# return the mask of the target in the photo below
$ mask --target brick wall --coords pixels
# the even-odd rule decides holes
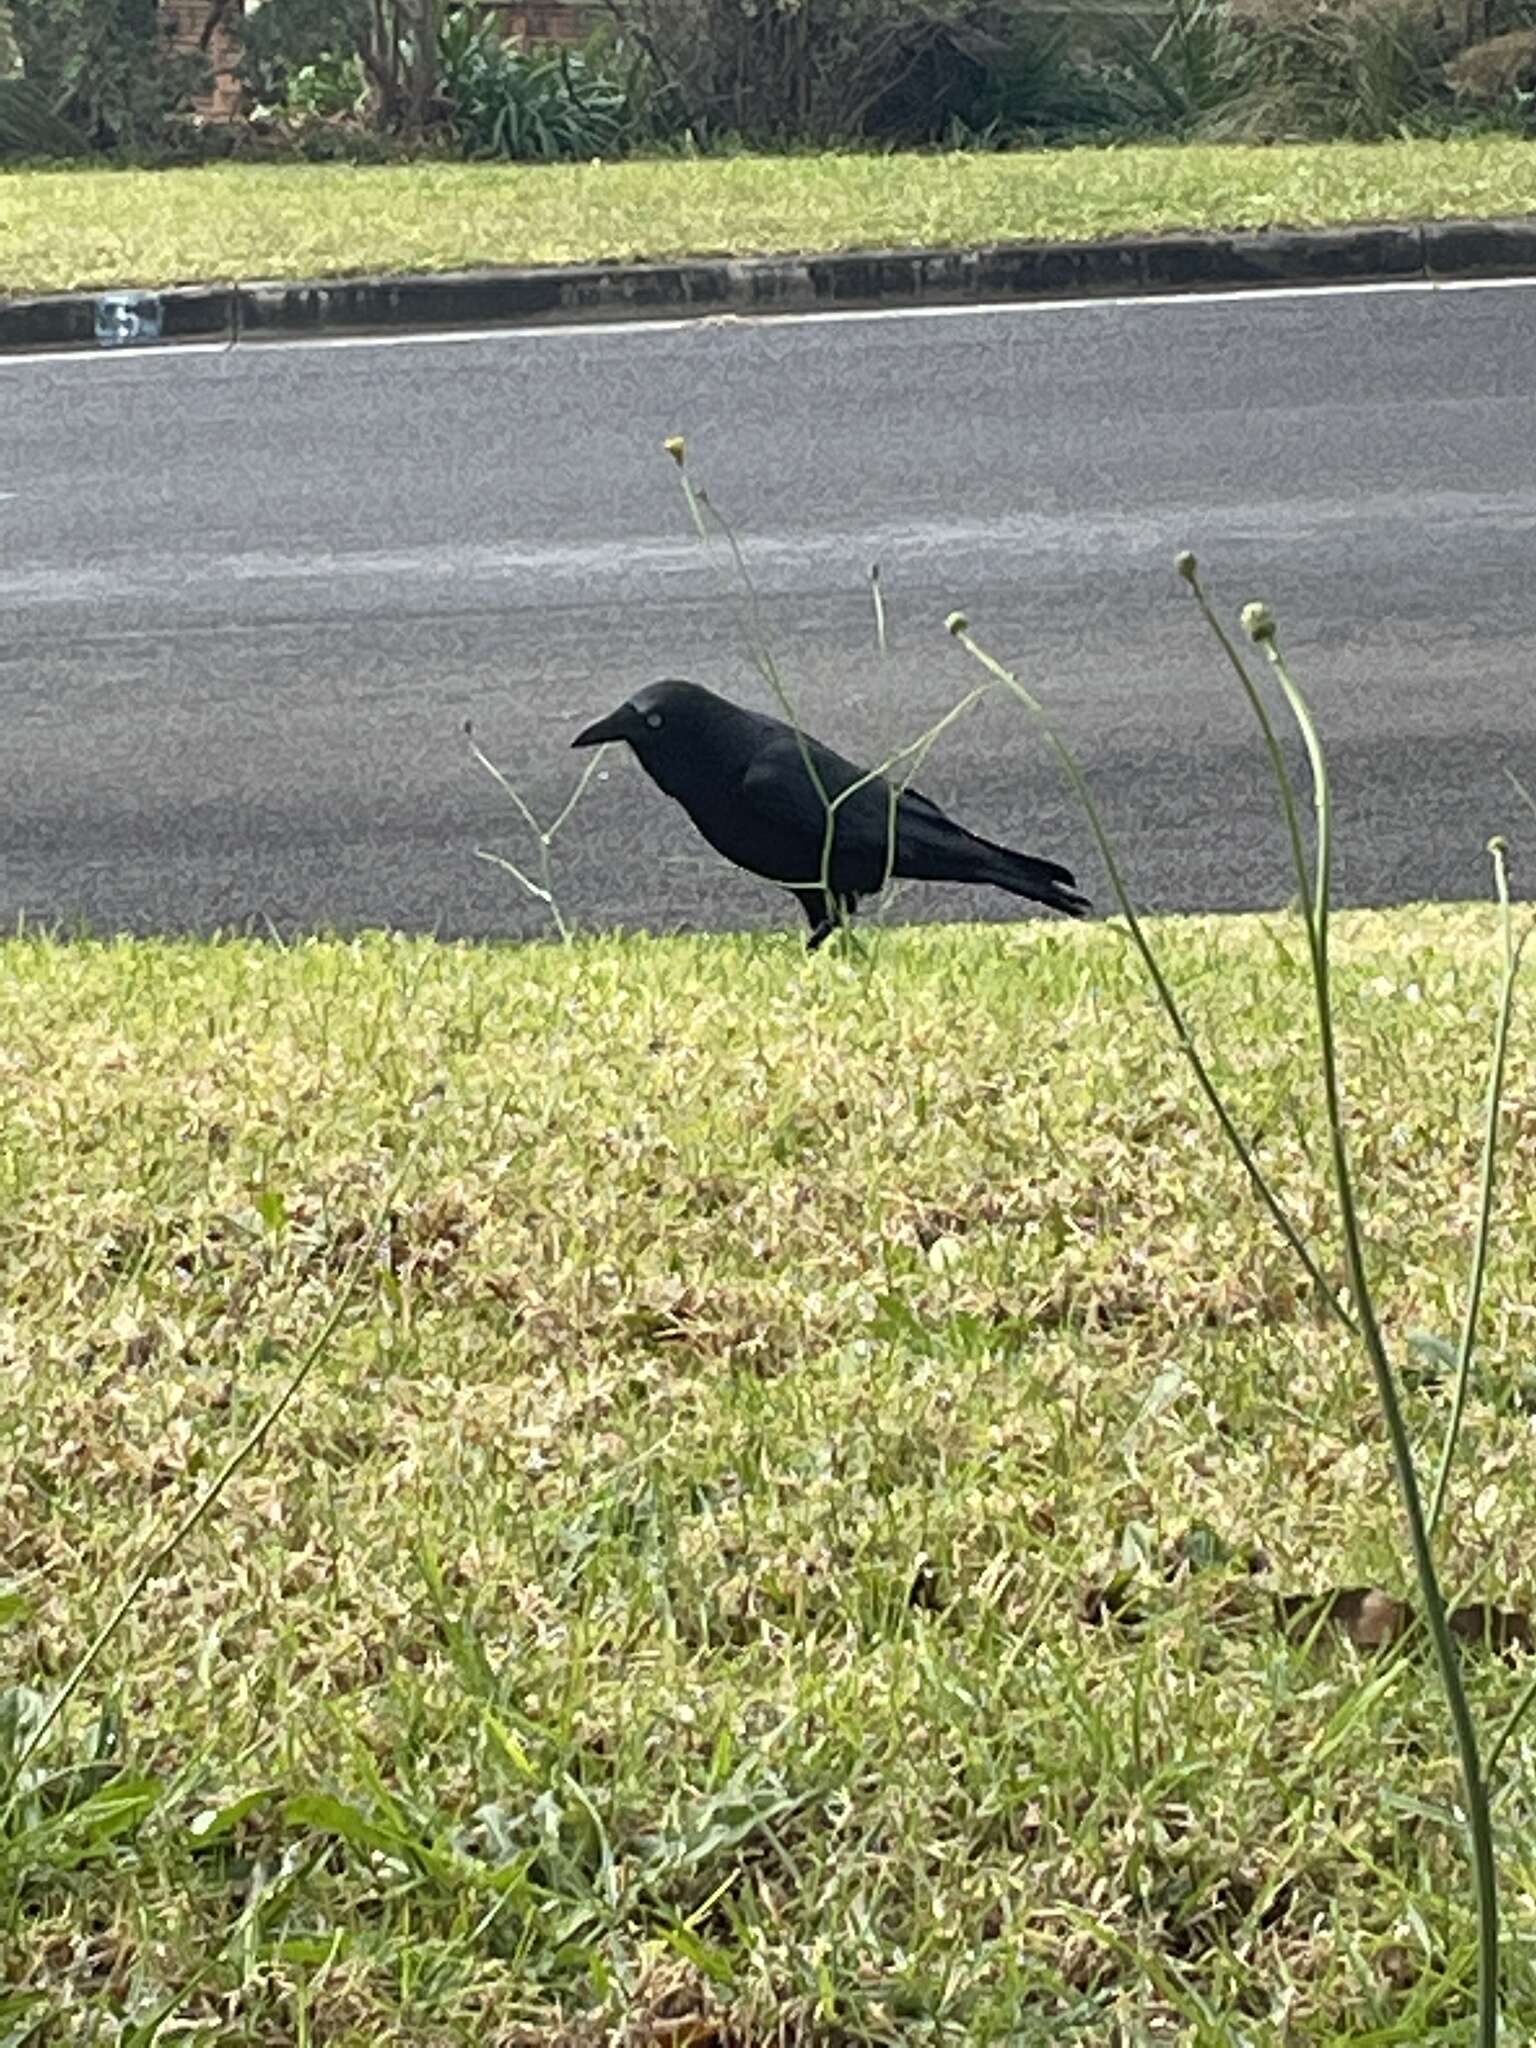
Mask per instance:
[[[237,74],[239,59],[238,42],[230,26],[223,24],[215,28],[205,44],[203,40],[214,6],[214,0],[161,0],[160,11],[163,28],[173,51],[204,55],[214,74],[210,90],[196,101],[197,111],[210,119],[231,119],[239,110],[242,93]],[[225,14],[238,17],[244,10],[238,1]]]
[[[581,43],[607,15],[606,9],[594,0],[486,0],[486,10],[496,18],[503,34],[509,41],[571,43]]]
[[[215,73],[210,91],[197,102],[198,111],[210,119],[231,119],[240,112],[241,90],[238,78],[239,48],[234,26],[244,12],[243,0],[235,0],[205,44],[203,40],[216,0],[160,0],[161,19],[173,50],[203,54]],[[607,12],[600,0],[482,0],[487,12],[495,16],[508,41],[579,43],[590,34]]]

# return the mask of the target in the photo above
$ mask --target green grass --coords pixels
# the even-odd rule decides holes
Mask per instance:
[[[1213,1133],[1123,939],[1109,927],[884,933],[869,974],[782,937],[480,949],[387,939],[302,945],[12,942],[0,949],[0,1670],[53,1691],[145,1552],[254,1421],[322,1323],[401,1164],[406,1178],[328,1352],[266,1449],[153,1582],[42,1752],[0,1868],[0,2031],[27,2014],[50,2041],[166,2004],[218,2042],[843,2044],[1425,2042],[1466,2038],[1473,1926],[1443,1706],[1426,1657],[1374,1663],[1334,1636],[1306,1647],[1275,1625],[1271,1593],[1408,1584],[1381,1422],[1364,1365],[1313,1305]],[[1339,920],[1338,1005],[1390,1340],[1453,1332],[1472,1217],[1499,945],[1493,912],[1428,910]],[[1446,1551],[1452,1593],[1536,1607],[1530,1344],[1536,1285],[1536,1046],[1517,1025],[1488,1321]],[[1167,923],[1166,956],[1260,1150],[1308,1221],[1326,1227],[1303,962],[1290,922]],[[1536,2027],[1536,1729],[1510,1748],[1501,1805],[1513,2037]],[[1468,1657],[1476,1709],[1494,1723],[1522,1675],[1488,1652]],[[1448,1390],[1419,1376],[1409,1413],[1430,1456]]]
[[[228,166],[154,172],[95,170],[15,173],[0,179],[0,290],[19,292],[106,285],[444,269],[485,264],[533,264],[900,245],[944,246],[1012,239],[1101,237],[1135,230],[1317,224],[1381,219],[1516,214],[1536,209],[1536,152],[1523,140],[1494,139],[1358,144],[1080,148],[1025,155],[825,156],[526,167],[420,164],[406,167]]]

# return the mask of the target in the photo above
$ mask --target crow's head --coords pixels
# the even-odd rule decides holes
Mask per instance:
[[[714,761],[718,767],[726,765],[718,759],[726,732],[741,717],[736,708],[704,687],[683,680],[663,680],[646,687],[611,713],[588,726],[573,739],[572,747],[583,748],[616,741],[626,742],[655,781],[670,794],[678,794]]]

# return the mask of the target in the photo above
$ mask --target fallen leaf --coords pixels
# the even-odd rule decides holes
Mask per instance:
[[[1517,1649],[1528,1654],[1536,1651],[1536,1632],[1529,1617],[1517,1611],[1500,1610],[1487,1603],[1478,1602],[1465,1605],[1449,1614],[1448,1620],[1451,1631],[1462,1640],[1505,1653]]]
[[[1288,1633],[1299,1640],[1307,1640],[1322,1621],[1330,1623],[1341,1631],[1355,1647],[1366,1650],[1382,1649],[1403,1636],[1412,1624],[1413,1616],[1408,1604],[1377,1588],[1355,1587],[1320,1596],[1276,1594],[1275,1609]]]
[[[1417,1617],[1411,1605],[1381,1590],[1357,1587],[1319,1596],[1300,1594],[1275,1594],[1273,1607],[1283,1627],[1297,1640],[1306,1641],[1323,1621],[1337,1627],[1358,1649],[1371,1650],[1387,1647],[1417,1626]],[[1498,1609],[1487,1602],[1468,1603],[1448,1614],[1449,1630],[1462,1641],[1507,1654],[1514,1650],[1536,1654],[1536,1626],[1524,1612]]]

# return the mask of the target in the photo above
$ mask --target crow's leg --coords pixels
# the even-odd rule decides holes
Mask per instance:
[[[829,891],[809,888],[792,891],[805,914],[811,929],[807,941],[807,952],[816,952],[835,931],[850,929],[851,919],[857,905],[857,897],[851,894],[834,895]]]
[[[807,943],[807,952],[814,952],[824,943],[835,927],[833,909],[828,893],[822,889],[805,888],[792,891],[802,909],[810,927]]]

